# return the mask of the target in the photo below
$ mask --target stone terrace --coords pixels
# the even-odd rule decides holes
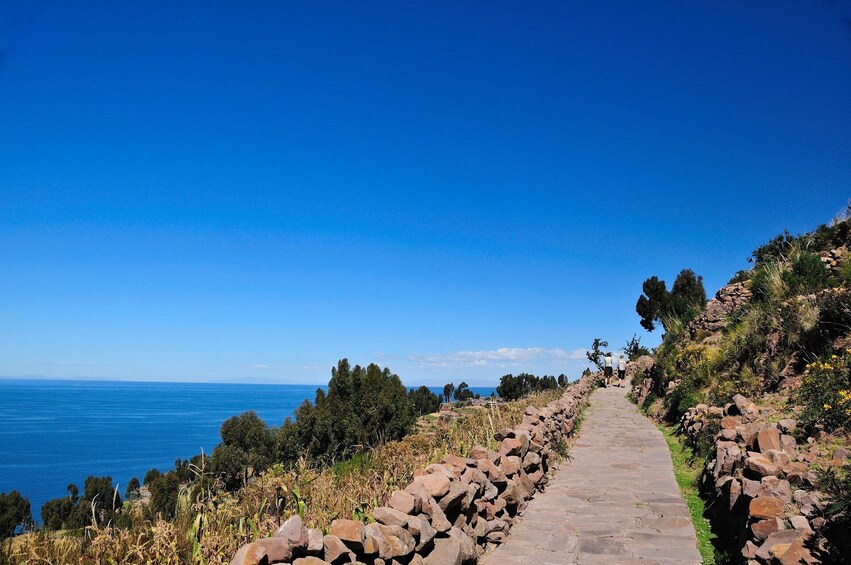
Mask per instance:
[[[676,484],[669,452],[662,433],[624,397],[626,389],[608,388],[595,391],[578,439],[571,451],[571,460],[562,466],[544,492],[531,501],[525,513],[511,530],[506,542],[481,558],[482,565],[621,564],[643,563],[674,564],[700,564],[701,560],[689,512]]]

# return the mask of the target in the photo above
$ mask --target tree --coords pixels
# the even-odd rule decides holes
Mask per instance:
[[[472,399],[474,395],[473,394],[466,382],[462,381],[454,391],[454,397],[456,401],[464,401]]]
[[[180,479],[175,471],[169,471],[169,472],[153,481],[149,486],[151,497],[150,510],[155,517],[158,513],[166,520],[172,520],[176,515],[180,485]]]
[[[595,338],[592,344],[592,348],[586,352],[587,359],[596,366],[599,370],[603,370],[603,360],[604,354],[603,349],[608,347],[608,342],[599,338]]]
[[[438,410],[440,405],[440,397],[425,386],[422,386],[417,389],[409,392],[408,396],[417,414],[422,415],[429,414]]]
[[[84,492],[82,497],[78,506],[84,508],[89,514],[94,513],[100,521],[105,522],[110,520],[114,517],[114,513],[123,505],[120,497],[112,482],[112,478],[108,476],[103,477],[89,476],[84,483]]]
[[[135,500],[139,498],[140,484],[138,478],[134,477],[129,481],[125,491],[125,498],[128,500]]]
[[[624,351],[630,361],[634,360],[644,355],[650,355],[650,349],[640,345],[640,337],[638,337],[634,334],[632,338],[626,342],[626,345]]]
[[[443,389],[443,395],[446,403],[451,400],[455,387],[453,383],[447,383]]]
[[[559,374],[557,382],[559,387],[563,387],[567,386],[568,382],[568,381],[567,377],[563,374]]]
[[[162,472],[155,468],[151,468],[145,475],[143,479],[143,484],[148,485],[154,480],[162,476]]]
[[[638,299],[636,306],[636,311],[641,318],[640,325],[648,331],[654,331],[657,323],[661,323],[666,332],[671,319],[676,319],[686,323],[697,315],[706,306],[706,295],[701,276],[696,275],[692,269],[683,269],[678,275],[670,292],[667,291],[665,282],[654,276],[645,280],[642,286],[643,293]]]
[[[669,294],[664,281],[659,280],[657,276],[652,276],[644,281],[642,285],[643,294],[638,299],[636,306],[636,311],[641,318],[640,323],[643,328],[651,332],[655,330],[656,323],[661,321],[663,317],[668,311]]]
[[[8,494],[0,492],[0,540],[10,537],[16,533],[19,529],[23,531],[31,527],[33,522],[31,512],[30,502],[17,491],[12,489]]]

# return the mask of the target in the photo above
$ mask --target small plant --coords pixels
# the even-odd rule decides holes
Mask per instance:
[[[783,273],[783,277],[790,291],[795,294],[805,294],[815,292],[824,288],[830,283],[830,272],[821,260],[819,256],[811,253],[801,252],[794,255],[791,260],[789,270]]]
[[[833,547],[832,553],[836,555],[851,555],[851,463],[847,463],[840,469],[830,468],[818,471],[818,482],[820,490],[826,494],[829,504],[825,513],[830,518],[826,531],[828,540]]]
[[[798,401],[804,408],[800,420],[808,424],[821,424],[829,431],[843,429],[851,431],[851,350],[847,350],[844,356],[832,355],[825,361],[818,360],[808,365],[806,374],[798,391]]]

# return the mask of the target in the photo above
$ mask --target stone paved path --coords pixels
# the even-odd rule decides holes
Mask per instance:
[[[625,564],[700,564],[701,560],[689,512],[676,484],[669,452],[662,433],[625,398],[626,389],[610,388],[594,391],[579,436],[571,450],[571,460],[562,465],[544,493],[540,493],[531,501],[523,516],[511,530],[506,542],[480,559],[482,565]]]

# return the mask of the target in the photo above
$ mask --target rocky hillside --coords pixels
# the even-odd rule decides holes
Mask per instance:
[[[669,321],[662,343],[655,352],[651,372],[637,371],[633,380],[635,400],[655,417],[678,423],[698,453],[705,458],[703,485],[714,524],[730,561],[753,564],[788,563],[851,562],[851,371],[851,222],[845,219],[798,237],[786,233],[754,251],[752,270],[740,272],[709,301],[703,311],[691,320]]]

